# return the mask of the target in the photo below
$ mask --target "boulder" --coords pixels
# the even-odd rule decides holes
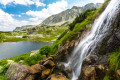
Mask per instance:
[[[5,75],[5,77],[9,79],[10,80],[34,80],[36,78],[36,74],[39,74],[41,72],[39,71],[38,71],[28,66],[23,65],[15,63],[13,64],[11,64]]]
[[[44,66],[47,68],[51,69],[52,68],[56,65],[55,64],[52,60],[50,60],[46,61],[43,65]]]
[[[51,71],[50,69],[46,69],[42,71],[42,75],[41,78],[43,79],[47,77],[47,75],[48,77]]]
[[[66,78],[66,76],[65,76],[61,73],[57,74],[53,74],[46,80],[68,80],[70,79]]]
[[[46,69],[43,65],[37,64],[33,65],[30,67],[38,71],[44,71],[42,70]]]
[[[120,80],[120,68],[118,71],[117,69],[116,76],[117,80]]]
[[[107,67],[106,67],[103,65],[87,65],[83,67],[82,68],[81,75],[80,75],[78,80],[103,80],[103,79],[105,76],[107,72]]]
[[[41,60],[40,64],[44,64],[45,62],[49,60],[53,61],[54,60],[54,56],[53,55],[47,58],[43,58],[45,59]]]
[[[89,66],[88,68],[88,66],[84,68],[84,72],[85,78],[87,80],[89,79],[92,80],[96,80],[95,75],[96,77],[96,72],[95,67]],[[92,79],[90,79],[90,78],[91,78]]]

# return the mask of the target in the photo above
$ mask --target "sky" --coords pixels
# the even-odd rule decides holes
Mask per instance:
[[[74,6],[83,6],[88,3],[102,3],[105,1],[103,0],[0,0],[0,31],[11,31],[17,27],[20,27],[26,25],[37,25],[39,24],[48,17],[52,15],[58,14],[59,13]]]

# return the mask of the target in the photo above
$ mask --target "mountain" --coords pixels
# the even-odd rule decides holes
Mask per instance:
[[[33,25],[26,25],[21,27],[17,27],[12,31],[23,31],[27,29],[28,28],[33,27]]]
[[[51,16],[44,20],[40,25],[41,26],[47,25],[48,26],[68,26],[69,23],[70,25],[71,21],[72,23],[74,19],[81,13],[87,10],[87,9],[91,9],[100,7],[102,4],[101,3],[93,4],[95,3],[90,3],[82,7],[73,6],[71,9],[68,9],[58,14],[54,15]],[[33,25],[26,25],[21,27],[17,27],[12,31],[23,31],[27,29],[28,28],[33,27]]]
[[[102,4],[101,3],[93,4],[95,3],[90,3],[82,7],[73,6],[71,9],[68,9],[58,14],[54,15],[51,16],[44,20],[40,25],[44,25],[55,26],[68,26],[68,24],[72,22],[78,15],[79,14],[87,10],[87,9],[91,9],[100,7]]]

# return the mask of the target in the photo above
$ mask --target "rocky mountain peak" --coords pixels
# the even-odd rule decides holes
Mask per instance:
[[[91,9],[100,7],[102,4],[101,3],[93,4],[95,3],[90,3],[82,7],[73,6],[71,9],[68,9],[58,14],[54,15],[51,16],[44,20],[40,25],[44,25],[53,26],[68,26],[68,24],[69,24],[81,13],[87,10],[87,9]]]

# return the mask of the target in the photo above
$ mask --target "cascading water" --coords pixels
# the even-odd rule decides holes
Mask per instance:
[[[104,11],[96,21],[95,21],[90,33],[86,38],[84,38],[74,50],[70,58],[68,63],[66,64],[70,66],[71,66],[73,75],[72,80],[77,80],[80,74],[83,60],[91,54],[92,52],[96,47],[98,43],[102,42],[102,41],[105,37],[106,36],[107,36],[111,29],[112,25],[112,23],[115,17],[118,12],[118,11],[120,8],[120,0],[111,0],[108,5]]]

